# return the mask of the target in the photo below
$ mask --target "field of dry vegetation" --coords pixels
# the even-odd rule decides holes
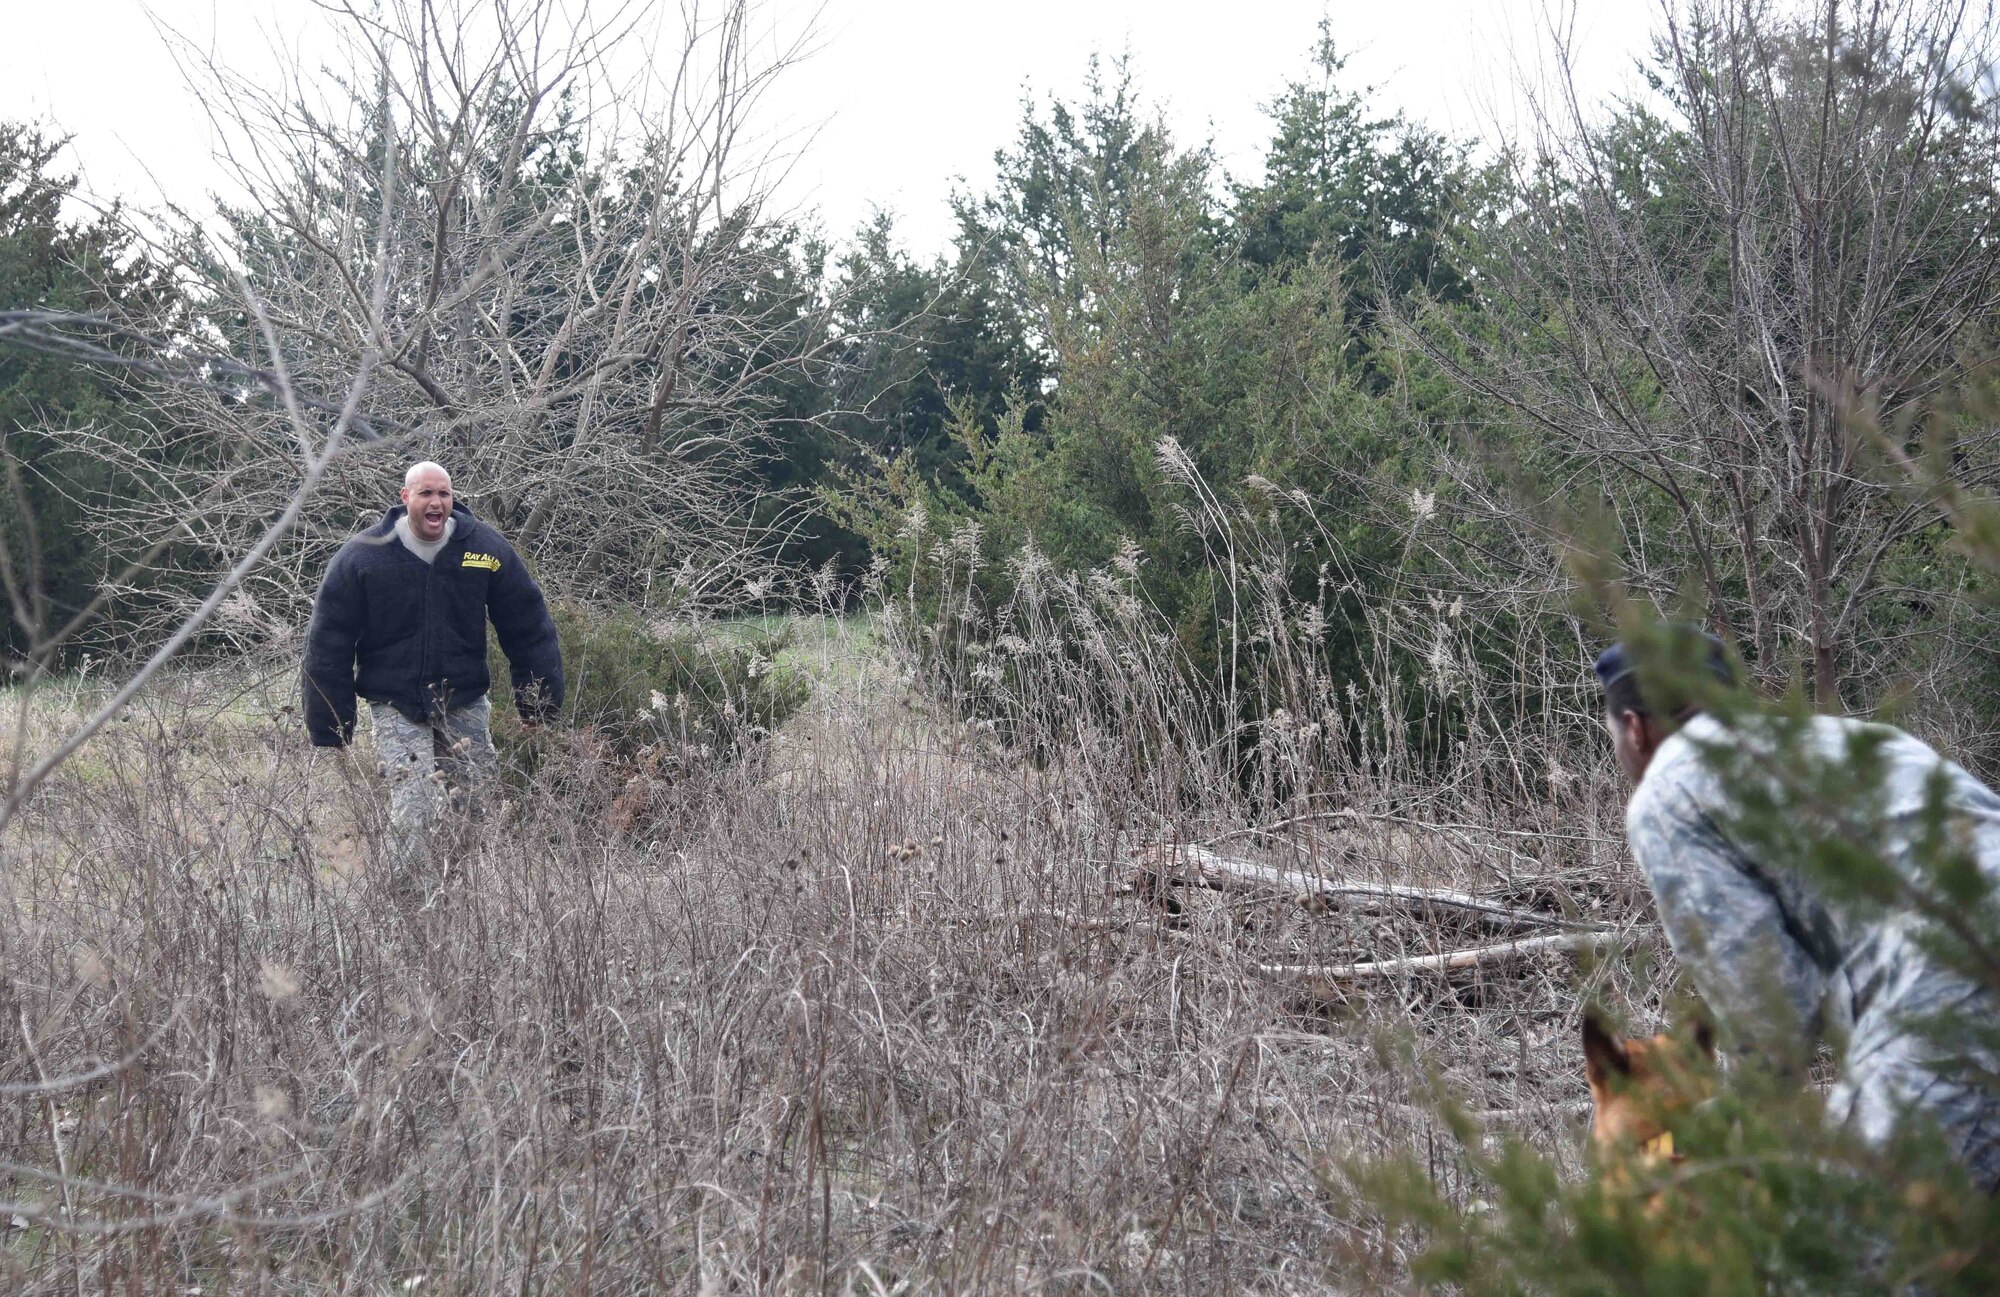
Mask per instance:
[[[458,873],[426,909],[399,908],[378,884],[382,793],[360,764],[307,748],[287,707],[288,673],[234,683],[197,675],[154,689],[41,791],[8,836],[0,967],[7,987],[0,1283],[15,1292],[1322,1292],[1396,1285],[1403,1242],[1344,1193],[1352,1160],[1414,1149],[1474,1204],[1424,1078],[1438,1080],[1487,1125],[1577,1155],[1584,1097],[1574,1033],[1586,996],[1649,1020],[1668,979],[1602,767],[1568,778],[1563,801],[1505,808],[1467,782],[1421,797],[1352,771],[1278,804],[1221,793],[1167,807],[1137,788],[1115,733],[1031,760],[929,702],[879,626],[809,623],[783,666],[812,678],[812,702],[753,757],[661,789],[632,832],[610,828],[623,776],[580,754],[553,761],[450,845]],[[50,725],[89,696],[41,694]],[[1423,956],[1500,945],[1445,970]]]
[[[1519,64],[1520,127],[1460,141],[1378,106],[1343,71],[1349,31],[1327,16],[1301,81],[1272,53],[1269,151],[1240,178],[1172,130],[1127,59],[1091,61],[1082,99],[1031,98],[990,174],[953,187],[951,247],[913,253],[884,213],[841,243],[776,197],[807,138],[764,117],[771,83],[816,47],[753,1],[319,4],[327,29],[285,66],[232,67],[190,37],[167,40],[236,198],[141,215],[79,186],[54,134],[0,124],[0,1294],[1401,1293],[1455,1223],[1497,1224],[1426,1273],[1515,1293],[1545,1254],[1563,1292],[1642,1272],[1649,1292],[1723,1292],[1684,1254],[1680,1288],[1654,1283],[1651,1215],[1547,1208],[1584,1169],[1580,1016],[1594,1002],[1642,1033],[1675,1016],[1675,971],[1624,843],[1623,805],[1587,664],[1610,632],[1688,618],[1726,639],[1756,697],[1897,720],[1984,777],[2000,769],[2000,334],[2000,26],[1969,0],[1668,0],[1631,98],[1593,99],[1565,20],[1548,25],[1545,74]],[[499,703],[506,791],[438,830],[450,875],[420,904],[384,879],[386,796],[370,752],[310,749],[294,704],[308,612],[337,546],[433,455],[549,591],[569,659],[567,724],[528,737]],[[1716,1176],[1699,1219],[1752,1291],[1803,1291],[1897,1237],[1915,1275],[1987,1292],[1984,1212],[1853,1159],[1829,1163],[1748,1108],[1765,1183]],[[1829,885],[1899,897],[1874,825],[1831,813]],[[1988,895],[1953,854],[1925,911],[1962,940]],[[1484,1152],[1509,1136],[1552,1155],[1517,1176]],[[1400,1215],[1387,1166],[1447,1203]],[[785,635],[717,623],[780,608]]]

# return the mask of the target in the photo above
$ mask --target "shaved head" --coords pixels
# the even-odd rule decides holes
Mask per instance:
[[[427,543],[439,541],[443,536],[453,508],[453,494],[449,474],[436,462],[422,461],[408,468],[400,497],[407,510],[408,527],[416,538]]]
[[[430,473],[435,473],[442,476],[448,485],[450,481],[450,474],[439,464],[432,461],[422,461],[412,465],[406,472],[403,485],[407,488],[414,486],[420,476]]]

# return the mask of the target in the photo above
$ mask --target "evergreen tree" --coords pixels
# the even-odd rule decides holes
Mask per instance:
[[[1233,217],[1247,265],[1283,278],[1318,258],[1338,266],[1344,308],[1359,347],[1370,348],[1382,294],[1399,301],[1420,294],[1446,303],[1466,300],[1469,287],[1451,247],[1455,236],[1471,217],[1472,186],[1461,152],[1442,137],[1401,117],[1374,117],[1363,92],[1345,88],[1339,80],[1346,64],[1333,43],[1330,23],[1323,19],[1313,59],[1318,80],[1293,82],[1270,109],[1275,129],[1265,158],[1263,182],[1235,187]]]
[[[118,560],[97,540],[89,525],[92,513],[121,488],[105,459],[80,449],[74,432],[86,428],[113,435],[122,423],[143,417],[137,392],[123,376],[18,345],[0,345],[0,453],[7,475],[7,505],[0,513],[6,597],[0,604],[0,649],[18,656],[61,629],[89,605]],[[125,312],[155,312],[172,291],[121,230],[115,210],[81,221],[65,217],[64,207],[75,193],[75,180],[57,169],[66,142],[23,124],[0,123],[0,309],[68,312],[103,319]],[[106,330],[92,340],[115,348],[116,336]]]

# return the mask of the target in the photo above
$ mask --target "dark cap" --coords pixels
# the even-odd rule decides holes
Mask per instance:
[[[1599,654],[1594,663],[1594,670],[1602,686],[1607,688],[1615,681],[1631,673],[1633,667],[1623,643],[1615,643]]]
[[[1668,628],[1668,635],[1683,643],[1698,637],[1704,647],[1703,664],[1711,676],[1726,687],[1736,685],[1736,673],[1729,659],[1726,647],[1720,639],[1694,626]],[[1607,695],[1622,681],[1633,675],[1636,665],[1626,644],[1621,642],[1614,644],[1599,654],[1594,663],[1594,670]],[[1629,696],[1629,702],[1637,703],[1636,681],[1630,681],[1618,692]]]

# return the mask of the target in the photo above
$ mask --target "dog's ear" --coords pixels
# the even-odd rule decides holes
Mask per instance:
[[[1713,1024],[1705,1014],[1698,1014],[1693,1017],[1692,1028],[1692,1039],[1696,1047],[1704,1057],[1711,1061],[1715,1060],[1716,1050],[1715,1028]]]
[[[1586,1067],[1586,1077],[1593,1089],[1601,1088],[1614,1076],[1627,1077],[1632,1069],[1631,1060],[1623,1044],[1594,1009],[1586,1009],[1582,1024],[1582,1036]]]

